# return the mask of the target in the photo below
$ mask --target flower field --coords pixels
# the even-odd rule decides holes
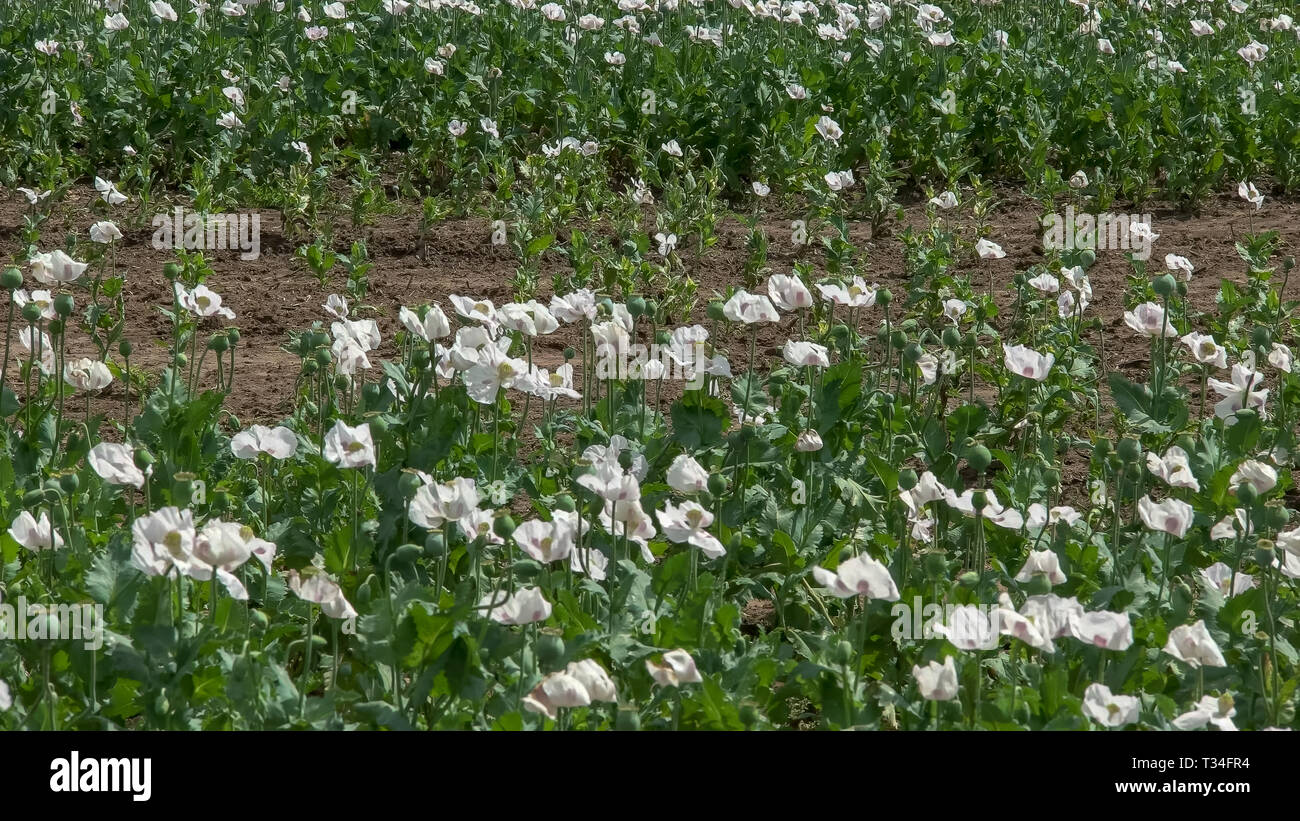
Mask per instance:
[[[0,305],[6,322],[0,410],[0,729],[1005,730],[1255,730],[1296,728],[1300,557],[1296,246],[1300,204],[1300,30],[1282,2],[1046,0],[931,4],[684,0],[176,0],[53,0],[0,4]]]

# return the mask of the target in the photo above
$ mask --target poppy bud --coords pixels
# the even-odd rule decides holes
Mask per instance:
[[[707,486],[710,493],[717,497],[723,496],[727,492],[728,481],[724,475],[716,473],[709,475]]]
[[[977,473],[982,473],[987,470],[992,460],[991,454],[987,447],[981,445],[977,445],[969,451],[966,458],[968,465]]]
[[[903,351],[903,357],[905,362],[910,365],[916,364],[922,356],[924,352],[919,344],[913,342],[906,345]]]
[[[64,322],[59,319],[54,319],[49,324],[49,331],[51,335],[57,338],[64,330]]]
[[[959,576],[957,580],[961,586],[971,589],[978,585],[980,577],[978,573],[974,571],[967,571]]]
[[[1142,457],[1142,448],[1140,443],[1136,438],[1130,437],[1126,437],[1121,439],[1117,447],[1117,452],[1121,460],[1126,464],[1134,464]]]
[[[722,321],[726,319],[723,309],[723,302],[719,300],[713,300],[708,303],[706,310],[707,317],[711,320],[718,321]]]
[[[403,544],[397,548],[393,555],[393,561],[398,564],[408,566],[413,565],[422,554],[424,549],[418,545],[412,544]]]
[[[960,332],[954,327],[948,327],[942,332],[941,340],[944,346],[950,348],[957,348],[961,343],[962,338]]]
[[[1030,595],[1046,595],[1052,592],[1052,585],[1047,575],[1043,573],[1034,573],[1027,584],[1026,589]]]
[[[43,489],[38,489],[26,492],[22,499],[24,508],[33,508],[43,503],[45,499],[45,493]]]
[[[425,538],[425,555],[431,558],[436,558],[442,556],[446,551],[446,545],[443,533],[439,531],[433,531]]]
[[[416,473],[404,472],[399,479],[398,485],[403,498],[408,499],[414,496],[423,483],[422,479]]]
[[[182,272],[182,269],[180,265],[176,263],[168,263],[163,266],[163,273],[166,278],[170,280],[174,280],[180,276]]]
[[[1252,346],[1259,349],[1265,349],[1271,347],[1271,331],[1266,327],[1258,324],[1252,331],[1251,338]]]
[[[638,318],[646,314],[646,300],[640,296],[633,296],[628,300],[627,305],[628,311],[634,318]]]
[[[886,344],[890,338],[888,329],[883,325],[876,331],[876,340],[882,345]]]
[[[182,352],[178,352],[173,359],[174,366],[178,369],[185,368],[188,363],[188,356]]]
[[[1256,488],[1252,485],[1246,482],[1242,482],[1236,489],[1236,495],[1238,500],[1244,507],[1249,508],[1256,502],[1258,495]]]
[[[615,729],[619,731],[631,732],[640,730],[641,724],[638,710],[634,707],[623,707],[618,710],[615,721]]]
[[[509,515],[503,515],[498,517],[494,520],[493,529],[494,533],[499,537],[503,539],[509,539],[512,535],[516,528],[516,524],[513,518]]]
[[[11,292],[18,289],[22,286],[22,275],[20,270],[14,266],[6,269],[0,277],[0,286]]]
[[[575,502],[572,496],[566,493],[562,493],[555,496],[553,502],[556,509],[567,512],[573,512],[575,509]]]
[[[79,487],[79,476],[75,473],[65,473],[59,477],[59,485],[63,492],[69,494],[76,493]]]
[[[248,614],[251,623],[259,630],[265,630],[269,624],[269,620],[267,614],[263,611],[259,609],[250,609]]]
[[[1279,503],[1274,502],[1268,504],[1265,509],[1266,513],[1266,523],[1268,527],[1273,530],[1282,530],[1288,525],[1290,518],[1290,511]]]
[[[1084,249],[1079,256],[1079,263],[1085,270],[1091,267],[1096,261],[1096,253],[1091,249]]]
[[[119,354],[125,358],[129,358],[133,350],[131,342],[126,339],[124,339],[119,342],[118,349]]]
[[[922,561],[927,577],[932,578],[937,578],[946,575],[947,569],[947,560],[946,551],[930,551],[925,553]]]
[[[900,489],[907,491],[913,489],[918,484],[918,477],[914,469],[906,468],[899,472],[898,481],[898,485]]]
[[[892,299],[892,295],[889,289],[882,288],[877,291],[876,300],[877,305],[884,309],[888,308]]]
[[[1017,272],[1013,277],[1013,283],[1018,287],[1022,287],[1027,284],[1027,276],[1022,272]]]
[[[544,669],[554,669],[559,666],[564,658],[566,649],[564,640],[560,636],[548,634],[544,634],[538,637],[534,650],[538,660]]]
[[[854,657],[852,644],[846,640],[840,640],[833,649],[832,656],[832,661],[839,666],[847,666],[852,663]]]
[[[30,324],[40,321],[42,317],[41,308],[34,303],[30,302],[23,306],[21,313],[22,317]]]
[[[226,335],[232,348],[240,341],[241,335],[238,328],[232,327],[226,330]]]

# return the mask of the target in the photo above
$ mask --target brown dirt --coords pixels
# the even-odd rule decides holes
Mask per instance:
[[[320,308],[329,292],[343,292],[346,275],[339,265],[324,288],[294,254],[296,243],[285,238],[278,212],[261,210],[261,257],[241,262],[236,251],[206,254],[215,274],[207,282],[236,313],[242,335],[233,390],[226,404],[244,423],[277,421],[289,413],[299,364],[296,356],[282,349],[290,332],[330,318]],[[510,283],[517,265],[510,250],[490,246],[488,220],[471,218],[440,223],[421,241],[416,212],[407,207],[358,230],[343,224],[335,230],[335,250],[345,254],[354,238],[365,237],[372,262],[368,299],[386,341],[380,356],[392,356],[398,305],[439,301],[450,314],[449,292],[486,297],[499,304],[512,298]],[[1211,201],[1195,216],[1160,207],[1110,209],[1151,213],[1158,237],[1149,270],[1162,270],[1164,253],[1179,253],[1190,258],[1198,270],[1188,289],[1192,308],[1212,312],[1221,277],[1244,281],[1245,268],[1233,245],[1249,228],[1280,230],[1285,254],[1295,252],[1300,203],[1270,200],[1258,214],[1242,201],[1226,195]],[[75,233],[84,244],[90,223],[112,217],[125,235],[117,251],[117,266],[126,275],[127,334],[135,346],[132,364],[156,375],[168,358],[170,324],[157,310],[172,305],[162,266],[175,258],[171,250],[154,250],[148,220],[123,209],[110,214],[88,192],[84,199],[66,198],[44,226],[42,250],[51,250],[59,238]],[[1011,276],[1043,260],[1037,205],[1015,191],[1005,191],[990,216],[989,238],[1006,248],[1007,258],[962,266],[974,283],[994,282],[1002,309],[1015,300]],[[1130,268],[1121,251],[1101,251],[1090,273],[1095,300],[1087,313],[1105,320],[1107,363],[1137,380],[1147,368],[1147,344],[1122,325],[1124,286]],[[906,226],[925,227],[924,203],[918,199],[904,206],[903,221],[891,224],[877,237],[865,223],[851,225],[851,238],[864,253],[864,278],[894,289],[896,318],[907,287],[900,231]],[[719,243],[697,261],[682,248],[698,283],[698,320],[703,322],[703,302],[740,280],[747,253],[747,228],[730,217],[718,224]],[[795,262],[806,262],[822,272],[824,255],[819,245],[792,245],[788,220],[773,216],[763,224],[769,236],[768,265],[773,272],[788,272]],[[21,246],[25,202],[14,194],[0,200],[0,257],[17,263],[28,255]],[[565,345],[581,345],[576,329],[567,327],[534,346],[534,362],[551,368],[561,363]],[[759,338],[759,352],[779,356],[779,345],[793,334],[793,318],[778,327],[765,328]],[[746,341],[742,331],[722,334],[737,373],[745,369]],[[542,264],[541,298],[549,297],[549,274],[567,268],[561,255],[549,250]],[[119,417],[123,393],[117,382],[94,405]],[[80,356],[92,353],[83,333],[69,333],[69,348]],[[215,383],[215,364],[210,356],[205,364],[204,387]],[[1074,458],[1066,467],[1066,481],[1088,467]],[[1286,298],[1300,297],[1300,276],[1286,288]],[[948,218],[956,225],[970,225],[968,213]],[[665,384],[665,405],[681,391]],[[77,292],[78,314],[85,307],[85,291]],[[861,324],[881,319],[878,308]],[[26,275],[28,289],[38,286]]]

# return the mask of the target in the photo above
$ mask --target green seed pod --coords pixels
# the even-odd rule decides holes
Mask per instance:
[[[968,571],[961,574],[957,580],[958,584],[968,589],[972,589],[978,585],[981,576],[975,571]]]
[[[903,358],[906,363],[910,365],[915,365],[922,356],[924,352],[922,348],[919,344],[913,342],[906,345],[903,350]]]
[[[616,714],[615,725],[615,729],[619,731],[630,732],[640,731],[641,725],[638,709],[634,707],[621,707]]]
[[[1276,558],[1274,543],[1270,540],[1261,538],[1257,541],[1255,552],[1255,560],[1260,567],[1267,569],[1272,567]]]
[[[554,496],[554,505],[556,509],[567,512],[572,512],[576,509],[574,497],[566,493],[561,493]]]
[[[573,359],[576,355],[576,350],[571,346],[566,346],[563,351],[563,356],[566,361]]]
[[[1013,282],[1018,288],[1022,288],[1027,284],[1028,278],[1023,272],[1017,272],[1013,277]]]
[[[933,579],[945,576],[947,572],[947,556],[945,551],[939,550],[925,552],[922,561],[927,577]]]
[[[1266,349],[1271,347],[1272,342],[1270,329],[1262,325],[1256,325],[1252,331],[1251,336],[1251,342],[1253,347],[1257,349]]]
[[[406,566],[414,565],[416,561],[420,558],[424,551],[422,546],[407,543],[400,546],[394,551],[393,558],[394,563]]]
[[[1080,266],[1086,270],[1096,263],[1096,252],[1090,249],[1084,249],[1079,256]]]
[[[977,473],[981,474],[985,472],[992,462],[992,457],[988,448],[982,445],[976,445],[967,454],[966,459],[969,466]]]
[[[1242,482],[1236,489],[1236,495],[1238,500],[1244,507],[1249,508],[1257,501],[1258,493],[1254,486],[1246,482]]]
[[[139,448],[134,451],[134,462],[141,470],[145,470],[154,463],[154,458],[150,452],[143,448]]]
[[[1177,292],[1180,297],[1186,297],[1188,292],[1187,285],[1184,281],[1179,281],[1176,288]]]
[[[128,358],[132,355],[133,347],[131,341],[124,339],[119,342],[118,351],[121,356]]]
[[[34,303],[30,302],[22,307],[21,315],[29,324],[39,322],[42,318],[42,313],[40,308]]]
[[[1289,524],[1290,518],[1290,512],[1280,502],[1271,502],[1265,507],[1266,524],[1269,529],[1276,531],[1283,530]]]
[[[184,368],[188,365],[189,357],[183,352],[178,352],[173,359],[174,366],[178,369]]]
[[[707,486],[710,493],[716,497],[720,497],[726,494],[728,486],[728,480],[724,475],[717,473],[709,475]]]
[[[425,555],[431,558],[437,558],[442,556],[446,551],[446,545],[443,533],[439,531],[434,531],[429,533],[425,540]]]
[[[65,293],[59,293],[54,300],[54,306],[56,314],[65,318],[72,314],[75,306],[73,297],[69,294]]]
[[[1156,294],[1166,298],[1171,296],[1176,292],[1177,284],[1175,279],[1169,274],[1165,273],[1155,278],[1151,285]]]
[[[646,309],[647,307],[645,298],[641,296],[633,296],[628,300],[627,305],[628,311],[635,319],[646,315]]]
[[[169,280],[174,280],[180,276],[182,272],[182,267],[176,263],[168,263],[163,266],[163,275]]]
[[[557,668],[563,661],[566,649],[565,643],[562,637],[549,634],[543,634],[538,637],[534,649],[537,658],[543,669],[552,670]]]
[[[898,479],[898,484],[899,488],[905,491],[913,489],[917,484],[919,480],[915,470],[909,468],[905,468],[899,472]]]
[[[8,267],[0,277],[0,286],[6,290],[11,292],[22,287],[23,281],[21,271],[15,267]]]
[[[1034,573],[1026,586],[1026,591],[1031,595],[1045,595],[1051,593],[1052,585],[1047,575],[1042,573]]]
[[[64,473],[59,478],[59,486],[64,493],[71,494],[76,493],[79,488],[79,476],[75,473]]]
[[[892,294],[890,290],[886,288],[882,288],[877,291],[876,298],[876,304],[883,309],[887,309],[892,301]]]
[[[509,539],[512,535],[516,528],[516,524],[513,518],[508,514],[497,517],[494,521],[493,528],[494,533],[499,537],[503,539]]]
[[[225,334],[215,334],[209,339],[208,348],[218,353],[224,353],[229,347],[229,340]]]
[[[314,358],[318,365],[325,367],[329,365],[331,360],[331,351],[327,348],[320,348],[315,351]]]
[[[1109,439],[1102,438],[1093,444],[1093,454],[1100,459],[1104,459],[1110,453],[1111,447],[1111,443]]]
[[[50,321],[48,328],[50,335],[56,338],[64,332],[65,325],[63,319],[55,319]]]
[[[852,644],[846,640],[840,640],[832,650],[831,659],[837,666],[848,666],[854,661],[854,653]]]
[[[418,490],[423,484],[423,480],[416,474],[412,472],[403,472],[399,479],[399,490],[403,498],[408,499],[412,498]]]
[[[269,619],[266,613],[260,609],[249,609],[249,618],[252,625],[260,631],[264,631],[269,625]]]
[[[710,320],[717,321],[724,321],[726,318],[723,308],[723,302],[719,300],[713,300],[708,303],[706,310],[706,315]]]
[[[972,493],[971,501],[972,507],[977,513],[986,508],[987,504],[987,495],[984,490],[978,489]]]
[[[233,347],[240,341],[241,337],[239,329],[234,327],[226,329],[226,335],[229,341],[231,347]]]
[[[388,418],[382,415],[376,415],[367,419],[370,428],[373,433],[381,435],[386,433],[389,429],[390,425]]]
[[[877,342],[883,346],[889,341],[890,337],[889,331],[883,324],[877,329],[876,336]]]
[[[955,348],[961,345],[962,336],[958,329],[950,326],[944,329],[941,338],[943,345],[948,348]]]
[[[907,336],[902,330],[894,330],[891,334],[890,340],[892,348],[902,350],[907,343]]]
[[[1121,460],[1126,464],[1131,465],[1137,463],[1142,456],[1142,448],[1140,443],[1135,437],[1125,437],[1118,442],[1117,452]]]

